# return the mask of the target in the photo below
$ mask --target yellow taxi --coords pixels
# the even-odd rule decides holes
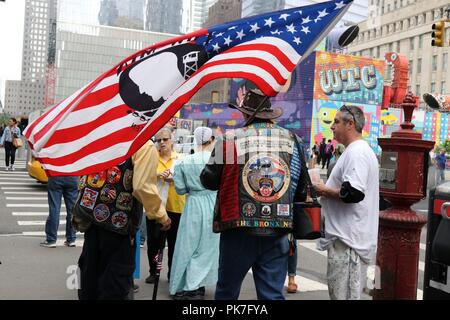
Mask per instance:
[[[27,166],[29,176],[35,179],[39,182],[43,183],[47,183],[48,181],[48,177],[45,172],[40,162],[33,157],[30,157],[32,158],[28,161]]]

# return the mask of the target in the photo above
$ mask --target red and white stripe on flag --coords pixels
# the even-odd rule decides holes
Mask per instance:
[[[104,170],[127,159],[151,138],[207,82],[220,78],[245,78],[257,85],[266,95],[273,96],[279,92],[302,57],[308,55],[348,9],[353,0],[335,0],[298,8],[288,9],[239,20],[168,40],[140,51],[124,60],[116,66],[45,113],[28,127],[24,133],[36,158],[40,160],[49,175],[82,175]]]

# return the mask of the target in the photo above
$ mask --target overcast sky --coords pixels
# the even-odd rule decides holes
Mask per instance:
[[[4,105],[4,91],[5,87],[4,80],[19,80],[20,78],[22,55],[23,27],[24,8],[25,0],[7,0],[4,2],[0,1],[0,99]]]

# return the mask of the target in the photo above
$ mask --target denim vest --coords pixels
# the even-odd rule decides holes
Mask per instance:
[[[75,221],[79,220],[86,221],[96,224],[110,231],[125,235],[127,234],[134,235],[139,226],[142,215],[142,204],[132,196],[133,188],[133,166],[131,158],[121,164],[104,171],[82,177],[79,181],[79,195],[73,211]]]
[[[291,132],[272,123],[256,123],[246,127],[229,131],[225,134],[222,148],[224,163],[216,208],[213,228],[216,233],[229,229],[240,228],[247,228],[251,233],[260,234],[287,233],[292,228],[293,208],[293,199],[300,174],[300,160],[294,137]]]

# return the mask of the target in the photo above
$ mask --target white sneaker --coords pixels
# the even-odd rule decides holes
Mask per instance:
[[[10,167],[6,166],[5,169],[5,171],[9,171],[10,169]]]
[[[11,165],[10,168],[11,171],[15,171],[15,169],[13,165]]]

